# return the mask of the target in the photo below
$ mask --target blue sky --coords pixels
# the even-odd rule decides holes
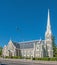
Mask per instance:
[[[25,40],[23,41],[32,40],[41,39],[39,38],[44,39],[45,38],[45,34],[47,22],[47,17],[48,7],[50,10],[51,26],[53,35],[55,36],[56,42],[57,44],[57,0],[0,0],[0,45],[3,46],[6,44],[7,44],[11,37],[12,40],[17,42]]]

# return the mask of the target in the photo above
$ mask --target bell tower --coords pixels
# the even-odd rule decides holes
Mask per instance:
[[[47,22],[47,26],[45,34],[45,39],[46,47],[47,55],[45,56],[52,57],[53,57],[53,53],[52,40],[52,34],[50,22],[50,12],[48,8],[48,15]]]

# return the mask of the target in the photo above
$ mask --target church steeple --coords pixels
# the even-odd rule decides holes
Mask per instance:
[[[50,13],[48,8],[48,13],[47,24],[47,31],[51,32],[51,28],[50,21]]]
[[[48,13],[47,24],[47,28],[45,34],[45,45],[46,43],[45,48],[46,52],[46,56],[53,57],[53,50],[52,41],[53,43],[52,39],[52,35],[50,22],[50,12],[48,8]]]
[[[48,8],[48,13],[47,24],[47,28],[45,34],[45,38],[47,38],[52,35],[51,29],[50,20],[50,13]]]

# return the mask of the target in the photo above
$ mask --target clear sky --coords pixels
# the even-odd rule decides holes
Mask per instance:
[[[57,44],[57,0],[0,0],[0,45],[3,46],[8,43],[8,42],[10,39],[11,37],[12,40],[17,42],[25,40],[24,41],[34,40],[39,39],[41,39],[39,38],[44,39],[45,38],[45,34],[47,22],[47,18],[48,8],[50,9],[50,13],[51,23],[52,32],[55,37],[56,41]]]

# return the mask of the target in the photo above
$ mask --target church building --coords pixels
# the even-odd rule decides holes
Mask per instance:
[[[5,57],[6,56],[16,56],[29,57],[27,58],[32,57],[40,57],[38,58],[47,57],[53,57],[53,53],[52,40],[52,34],[50,22],[50,13],[48,8],[48,13],[47,22],[47,26],[45,34],[45,40],[40,40],[42,39],[38,40],[27,41],[21,42],[15,42],[11,40],[8,42],[8,45],[5,45],[3,49],[2,55]]]

